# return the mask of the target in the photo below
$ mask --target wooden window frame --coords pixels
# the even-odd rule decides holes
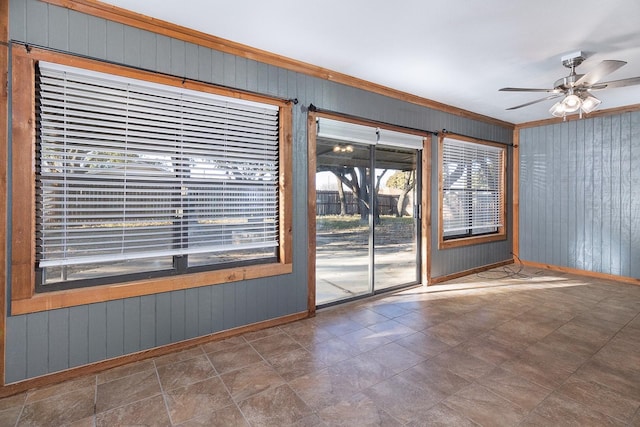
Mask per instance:
[[[507,240],[506,223],[506,218],[507,200],[506,196],[507,154],[507,149],[504,145],[454,134],[441,134],[438,139],[438,249],[446,249],[479,244],[503,240]],[[444,190],[443,185],[443,151],[445,138],[453,139],[483,145],[493,146],[501,149],[501,155],[502,169],[500,175],[500,182],[502,206],[500,208],[500,223],[503,224],[495,233],[446,239],[444,238],[443,205]]]
[[[11,127],[12,131],[11,184],[12,205],[11,282],[11,314],[22,314],[171,291],[292,273],[292,140],[292,106],[290,102],[211,85],[182,78],[164,75],[41,49],[14,45],[12,51],[12,89],[11,93],[12,109]],[[35,176],[36,172],[35,157],[36,140],[35,117],[35,70],[38,61],[45,61],[162,84],[240,99],[272,104],[279,107],[280,122],[279,159],[279,245],[277,262],[119,283],[40,293],[35,292],[36,279],[35,274],[36,257],[35,236]]]

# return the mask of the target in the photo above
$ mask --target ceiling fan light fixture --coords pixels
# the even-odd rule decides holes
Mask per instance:
[[[588,95],[582,102],[581,108],[583,112],[584,112],[588,114],[595,110],[600,105],[602,101],[591,95]]]
[[[566,112],[565,111],[562,101],[557,101],[549,110],[549,111],[553,116],[558,117],[564,117]]]
[[[565,112],[569,113],[577,111],[581,107],[582,101],[577,95],[573,94],[569,94],[563,99],[562,104]]]

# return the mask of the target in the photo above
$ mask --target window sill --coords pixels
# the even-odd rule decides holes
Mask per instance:
[[[150,279],[132,282],[41,293],[32,295],[31,298],[21,299],[13,299],[11,305],[11,315],[17,315],[76,306],[172,291],[259,278],[292,273],[292,264],[274,263],[228,269],[161,278]]]
[[[506,240],[507,238],[506,233],[499,233],[497,234],[488,235],[473,237],[467,237],[448,240],[444,240],[440,239],[438,246],[438,249],[448,249],[479,244],[497,241]]]

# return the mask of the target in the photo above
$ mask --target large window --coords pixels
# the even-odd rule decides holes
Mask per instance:
[[[31,72],[31,107],[35,125],[32,132],[14,131],[14,147],[19,157],[26,158],[25,136],[32,135],[32,149],[28,150],[36,174],[28,174],[14,164],[14,182],[25,187],[28,178],[32,201],[14,191],[14,235],[29,229],[33,262],[29,292],[24,282],[15,280],[18,299],[40,296],[36,292],[101,285],[145,283],[145,293],[151,293],[149,280],[159,281],[158,291],[289,272],[290,189],[284,187],[284,175],[290,172],[290,132],[284,125],[291,120],[285,102],[198,85],[167,77],[149,81],[150,74],[114,67],[112,74],[107,64],[91,69],[32,58],[24,62],[18,57],[15,66],[29,65]],[[14,243],[14,272],[22,273],[19,254],[27,254],[25,238]],[[16,223],[17,215],[30,217],[34,220]],[[289,268],[269,270],[268,266],[289,264]],[[14,93],[14,105],[27,97]],[[189,281],[177,279],[189,273]],[[48,59],[55,54],[42,53]],[[17,104],[17,110],[28,108]],[[210,272],[223,272],[218,277]]]
[[[505,160],[505,147],[498,145],[455,136],[451,137],[440,137],[440,247],[449,247],[500,239],[505,237],[505,194],[504,186],[506,169]]]

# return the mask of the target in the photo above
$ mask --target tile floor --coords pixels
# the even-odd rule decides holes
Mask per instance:
[[[44,425],[105,426],[129,425],[232,426],[401,426],[561,426],[640,426],[640,287],[532,269],[507,278],[502,268],[428,288],[420,287],[318,311],[317,317],[216,342],[0,400],[0,426]]]

